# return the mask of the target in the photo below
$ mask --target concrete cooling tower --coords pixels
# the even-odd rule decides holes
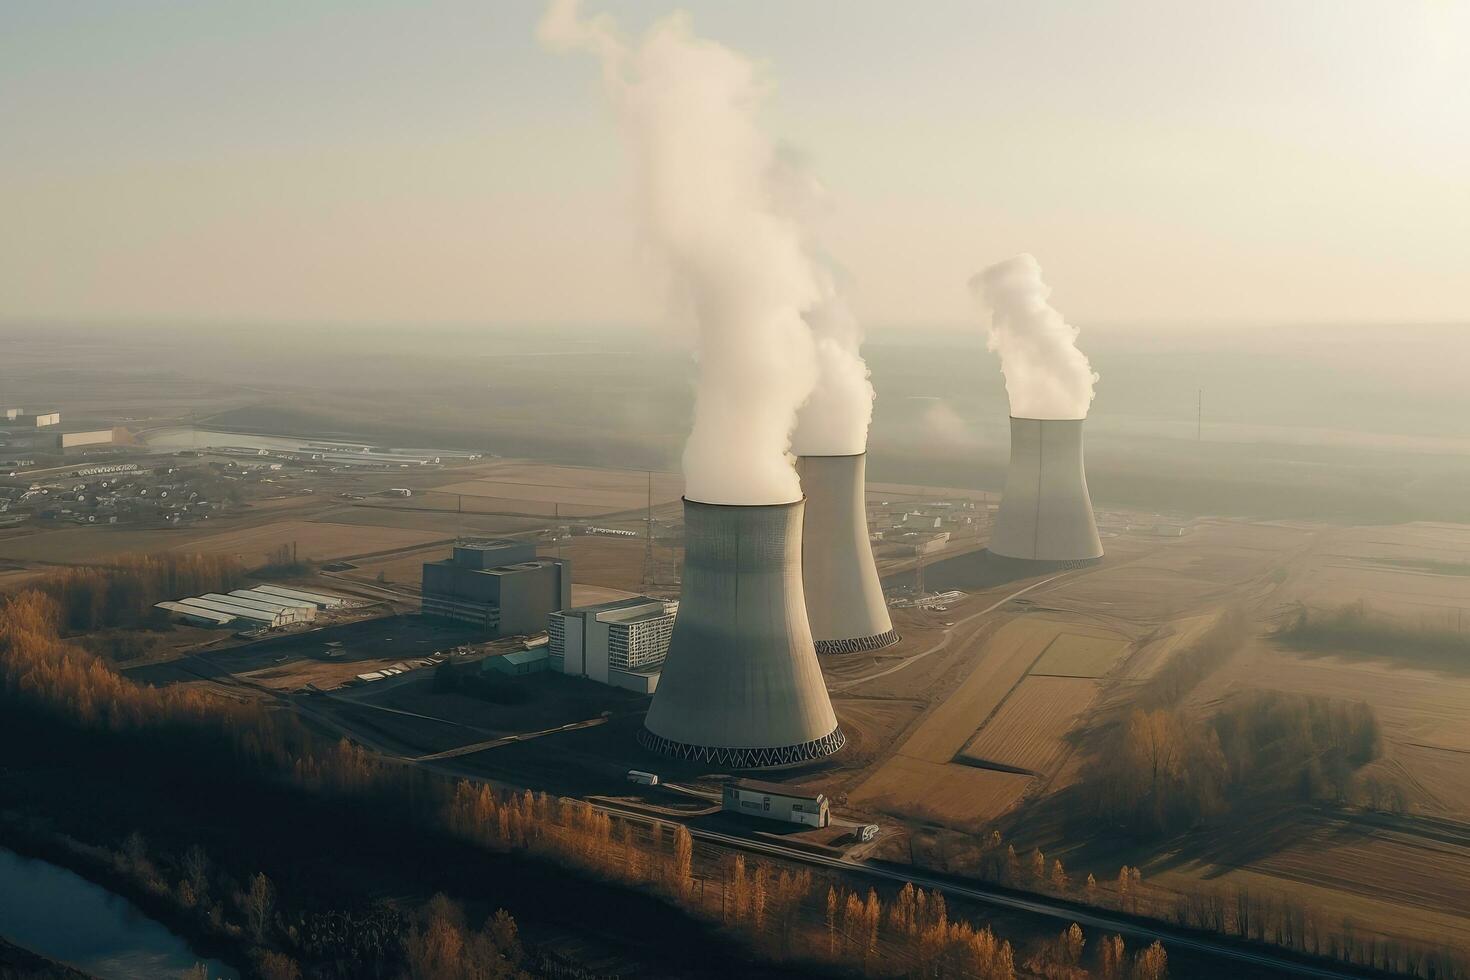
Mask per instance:
[[[869,535],[865,507],[865,453],[850,455],[799,456],[797,467],[807,504],[803,534],[802,576],[809,622],[818,654],[835,654],[877,650],[895,642],[900,638],[893,628],[875,566]]]
[[[836,753],[844,744],[819,666],[808,621],[801,575],[801,549],[804,503],[740,506],[702,503],[684,499],[686,550],[680,606],[660,681],[639,739],[645,747],[672,757],[735,769],[789,766]]]
[[[1103,553],[1085,477],[1083,457],[1082,419],[1046,420],[1011,417],[1011,456],[1005,489],[988,550],[1000,557],[1063,565],[1096,562]]]

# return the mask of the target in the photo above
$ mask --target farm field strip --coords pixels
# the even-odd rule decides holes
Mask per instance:
[[[304,521],[286,521],[233,530],[173,545],[169,550],[219,554],[239,554],[251,557],[261,556],[275,547],[294,545],[301,559],[331,559],[411,547],[440,539],[442,534],[430,531]]]
[[[1019,616],[1005,623],[981,646],[979,662],[957,689],[925,718],[894,754],[850,793],[851,801],[900,811],[922,809],[930,818],[957,823],[998,816],[1023,796],[1032,781],[1030,775],[981,769],[953,762],[982,721],[990,716],[1025,675],[1065,624],[1035,616]]]
[[[1037,774],[1047,773],[1064,755],[1067,748],[1064,738],[1077,719],[1095,699],[1100,685],[1095,679],[1033,675],[1023,679],[959,754],[961,758],[976,763],[992,763]]]
[[[1098,678],[1104,676],[1120,659],[1128,647],[1128,642],[1114,635],[1102,633],[1085,633],[1078,631],[1069,631],[1060,634],[1048,645],[1041,658],[1031,670],[1031,676],[1044,676]]]
[[[443,495],[460,495],[508,500],[520,500],[597,506],[602,505],[623,509],[646,504],[648,495],[631,488],[613,489],[555,487],[477,480],[450,484],[433,488],[432,492]],[[655,495],[655,502],[666,502],[666,498]]]
[[[1026,674],[1050,641],[1063,626],[1059,623],[1023,616],[1007,622],[984,645],[980,661],[957,690],[927,717],[899,751],[902,755],[938,764],[949,763],[974,733],[980,722],[992,714],[1007,694]]]
[[[1030,786],[1033,776],[952,764],[939,764],[899,755],[891,759],[850,796],[852,802],[904,816],[932,819],[946,823],[965,823],[996,818],[1016,803]]]

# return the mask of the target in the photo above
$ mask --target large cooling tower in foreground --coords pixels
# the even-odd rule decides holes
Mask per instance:
[[[1003,557],[1051,563],[1091,562],[1101,558],[1103,553],[1085,477],[1083,457],[1082,420],[1043,420],[1012,417],[1010,462],[1005,489],[989,545],[990,553]]]
[[[865,503],[865,454],[834,456],[801,456],[797,466],[807,503],[803,530],[802,573],[808,617],[818,654],[847,653],[880,649],[897,641],[876,570],[868,532]]]
[[[805,605],[801,572],[803,502],[754,506],[712,505],[686,499],[683,589],[670,647],[640,741],[648,748],[673,757],[731,768],[779,767],[813,760],[836,752],[844,745],[816,656]]]

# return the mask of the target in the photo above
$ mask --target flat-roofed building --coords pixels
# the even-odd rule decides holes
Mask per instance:
[[[544,645],[533,648],[513,651],[499,656],[488,657],[482,661],[482,670],[496,672],[512,676],[517,676],[546,671],[549,665],[548,651]]]
[[[533,543],[499,539],[456,545],[452,558],[423,565],[422,608],[424,615],[472,623],[494,637],[541,633],[550,612],[570,606],[571,578],[570,562],[564,559],[537,557]]]
[[[678,603],[645,596],[636,596],[586,606],[565,609],[549,614],[547,625],[552,666],[564,673],[648,694],[654,693],[672,634]]]

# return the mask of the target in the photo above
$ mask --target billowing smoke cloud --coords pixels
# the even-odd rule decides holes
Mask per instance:
[[[1024,253],[983,270],[969,281],[976,299],[992,314],[987,348],[999,354],[1013,417],[1039,419],[1081,419],[1087,415],[1098,377],[1075,342],[1079,332],[1046,302],[1051,290],[1042,280],[1040,266],[1032,255]]]
[[[799,412],[791,446],[797,455],[850,455],[865,452],[875,393],[869,379],[869,372],[860,352],[865,334],[848,302],[846,276],[834,260],[826,253],[812,228],[829,209],[828,193],[795,150],[783,146],[776,181],[777,199],[782,211],[793,214],[807,234],[806,248],[819,291],[818,301],[803,313],[815,341],[818,376],[816,386]]]
[[[814,336],[818,369],[818,381],[809,399],[799,412],[792,444],[797,455],[851,455],[865,452],[874,399],[874,390],[869,380],[869,371],[860,353],[863,335],[859,322],[849,307],[833,271],[819,269],[820,300],[804,314]]]
[[[818,379],[816,345],[802,314],[824,301],[823,285],[813,266],[800,220],[781,199],[782,159],[755,119],[768,87],[749,59],[716,43],[694,36],[687,16],[678,13],[657,23],[637,42],[627,41],[608,16],[582,17],[575,0],[554,0],[540,25],[539,36],[549,47],[586,50],[600,59],[604,84],[635,155],[641,203],[650,236],[663,253],[697,324],[698,383],[694,425],[683,456],[687,497],[707,503],[760,504],[794,501],[800,497],[799,482],[787,453],[798,408],[806,401]]]

